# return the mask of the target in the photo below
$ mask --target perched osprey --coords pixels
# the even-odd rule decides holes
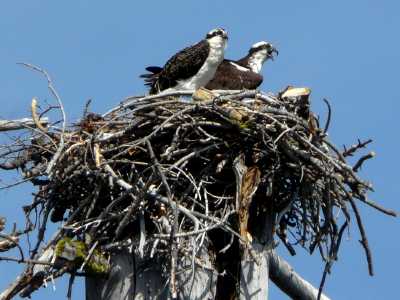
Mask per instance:
[[[269,43],[262,41],[253,45],[246,56],[236,61],[226,59],[220,64],[214,77],[206,86],[207,89],[230,89],[234,90],[249,89],[255,89],[263,82],[263,76],[260,74],[263,63],[269,59],[273,59],[273,55],[279,52]]]
[[[166,63],[163,68],[157,67],[147,67],[146,70],[154,74],[147,74],[141,75],[145,80],[146,84],[150,86],[150,94],[155,94],[167,89],[176,90],[195,90],[206,85],[213,78],[218,67],[223,60],[228,37],[226,31],[220,28],[218,28],[209,32],[204,39],[196,44],[182,50],[170,58]]]

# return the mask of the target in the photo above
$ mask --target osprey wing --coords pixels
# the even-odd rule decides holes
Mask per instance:
[[[157,74],[161,72],[164,69],[158,66],[148,66],[150,67],[146,67],[146,70],[154,74]]]
[[[203,40],[198,43],[192,46],[186,48],[182,50],[169,59],[165,65],[160,73],[158,73],[157,78],[151,86],[150,95],[166,89],[173,87],[177,85],[177,81],[187,79],[197,74],[200,69],[206,60],[208,56],[209,52],[209,43],[205,40]]]
[[[239,90],[246,89],[255,89],[261,84],[263,80],[263,76],[254,72],[249,69],[239,65],[233,61],[229,60],[224,60],[219,66],[214,77],[206,86],[207,89]]]
[[[149,73],[143,74],[142,74],[138,77],[143,78],[144,78],[145,84],[145,85],[150,86],[151,86],[155,83],[158,78],[159,73],[163,70],[163,68],[156,66],[150,66],[145,68]]]

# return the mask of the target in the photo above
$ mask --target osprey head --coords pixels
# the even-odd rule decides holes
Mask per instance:
[[[263,41],[255,43],[249,50],[249,55],[255,56],[256,55],[264,57],[264,60],[269,58],[274,59],[274,52],[277,56],[279,53],[275,47],[273,47],[273,45],[267,42]]]
[[[217,28],[212,30],[206,35],[206,39],[208,40],[214,37],[221,37],[225,40],[229,39],[228,38],[227,32],[223,29],[221,28]]]

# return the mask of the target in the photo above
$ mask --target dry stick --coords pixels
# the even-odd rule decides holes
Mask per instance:
[[[191,96],[196,90],[178,90],[176,91],[166,92],[162,92],[158,94],[154,95],[150,95],[141,97],[134,96],[128,97],[123,100],[121,104],[115,107],[103,114],[103,117],[105,117],[120,110],[132,108],[134,106],[142,102],[146,101],[150,101],[162,98],[173,96]],[[217,97],[220,96],[229,96],[236,95],[238,99],[248,98],[255,97],[269,104],[274,105],[280,104],[278,103],[280,102],[269,95],[263,94],[256,90],[243,91],[241,90],[213,90]],[[209,101],[205,103],[210,103]],[[182,101],[178,101],[181,102],[185,103]]]
[[[27,259],[27,260],[19,263],[27,263],[27,265],[25,269],[14,281],[11,286],[4,291],[0,294],[0,298],[1,300],[10,299],[15,295],[25,288],[30,284],[30,280],[32,272],[32,263],[34,266],[34,264],[54,266],[52,263],[44,261],[38,260]],[[49,246],[58,238],[60,232],[59,230],[49,242],[47,246],[44,249]]]
[[[224,144],[221,142],[219,143],[215,143],[205,147],[198,150],[194,150],[194,151],[184,156],[174,163],[170,168],[177,167],[178,167],[183,163],[193,157],[205,151],[209,150],[213,148],[217,148]]]
[[[21,118],[23,119],[11,120],[0,120],[0,132],[4,131],[8,131],[25,129],[38,126],[37,125],[36,123],[33,119],[29,118]],[[42,126],[46,126],[49,122],[49,120],[46,116],[45,118],[41,118],[39,122]]]
[[[344,163],[346,163],[346,161],[344,157],[340,151],[330,142],[326,139],[323,139],[323,141],[329,148],[335,152],[340,160],[341,161]]]
[[[285,121],[289,120],[295,122],[300,125],[305,129],[303,130],[309,131],[309,127],[308,122],[307,122],[303,119],[285,110],[275,108],[267,106],[267,108],[265,108],[260,111],[256,111],[250,110],[246,108],[246,111],[253,114],[258,115],[260,115],[269,119],[270,119],[275,122],[282,128],[286,128],[287,126],[283,123],[278,121],[278,118],[281,119],[285,118]],[[273,118],[271,114],[275,116]]]
[[[287,237],[279,231],[276,232],[276,233],[288,251],[291,256],[295,256],[296,254],[296,252],[292,245],[288,242]]]
[[[53,140],[47,133],[37,128],[36,127],[35,121],[29,118],[22,118],[24,119],[12,120],[0,120],[0,132],[3,131],[18,130],[27,129],[32,130],[38,133],[47,137],[55,147],[57,147],[56,143]],[[49,122],[48,118],[41,118],[41,122],[43,122],[43,126],[48,126]],[[38,145],[34,146],[37,147],[41,149],[51,153],[48,149],[44,149]],[[26,147],[25,144],[24,147]]]
[[[56,99],[57,101],[62,114],[62,127],[60,137],[60,142],[57,150],[50,162],[49,161],[48,165],[46,169],[46,172],[51,179],[52,175],[52,170],[62,152],[64,148],[64,136],[66,125],[66,116],[62,101],[55,88],[54,87],[52,80],[47,71],[37,66],[27,63],[19,63],[19,64],[29,68],[38,72],[45,76],[46,79],[48,84],[48,87],[51,93]]]
[[[128,190],[131,190],[133,188],[130,184],[119,178],[111,167],[108,164],[104,166],[105,170],[115,179],[116,179],[116,183],[122,187]]]
[[[34,121],[37,128],[46,133],[49,130],[42,126],[40,119],[38,115],[37,114],[37,99],[35,98],[33,98],[31,104],[31,112],[32,118]]]
[[[12,284],[12,285],[0,294],[0,299],[3,300],[10,299],[26,287],[29,283],[28,278],[30,278],[28,272],[30,272],[32,264],[37,264],[48,265],[53,266],[53,264],[45,261],[35,260],[30,259],[20,263],[26,262],[28,264],[24,271],[21,274]],[[47,244],[47,246],[43,249],[45,249],[54,244],[61,236],[62,230],[58,230],[54,235]],[[31,258],[36,254],[37,249],[35,249],[32,253]],[[63,275],[61,273],[59,276]],[[38,243],[37,248],[38,246],[40,243]],[[60,271],[64,269],[62,268]],[[46,223],[46,221],[43,222]]]
[[[118,122],[114,119],[120,118],[129,114],[134,114],[135,112],[143,109],[152,107],[157,106],[164,105],[167,103],[177,103],[180,101],[174,100],[172,101],[164,101],[156,102],[145,105],[141,105],[139,108],[130,110],[130,111],[124,113],[120,113],[119,115],[113,117],[105,122],[103,126],[98,129],[100,133],[104,127],[113,122]],[[134,125],[131,124],[122,130],[112,133],[108,133],[106,137],[100,135],[100,137],[96,137],[95,142],[102,142],[102,143],[115,139],[119,138],[126,134],[126,132],[131,131],[136,125],[137,127],[137,123],[132,124]],[[102,115],[104,118],[109,114],[107,113]]]
[[[353,199],[354,198],[349,198],[349,200],[355,214],[358,226],[361,236],[361,240],[360,242],[364,248],[367,259],[368,265],[369,275],[372,276],[374,275],[373,267],[372,256],[371,252],[369,248],[368,242],[364,228],[360,214],[356,205]]]
[[[355,172],[359,172],[358,171],[361,167],[364,162],[365,161],[372,158],[376,155],[373,151],[361,157],[353,167],[353,171]]]
[[[372,139],[368,139],[367,141],[363,142],[362,143],[360,139],[358,139],[358,144],[353,145],[348,149],[344,148],[344,150],[342,154],[344,157],[351,156],[359,149],[361,148],[365,148],[366,146],[367,145],[372,142]]]
[[[343,166],[339,165],[338,162],[336,162],[327,154],[323,152],[317,147],[306,139],[301,136],[295,132],[294,134],[304,143],[311,147],[314,150],[329,161],[336,169],[341,171],[343,168]]]
[[[8,150],[8,151],[0,153],[0,158],[2,158],[6,157],[11,154],[18,154],[27,149],[27,147],[23,145],[18,148],[14,148],[14,149],[11,147],[17,147],[17,144],[12,144],[14,145],[6,146],[2,146],[2,148],[7,148]]]
[[[38,289],[38,287],[36,287],[33,285],[28,281],[26,282],[24,282],[22,288],[20,288],[20,290],[23,289],[21,293],[20,292],[20,296],[24,298],[29,297],[34,291]],[[64,274],[69,271],[69,266],[63,266],[62,268],[55,271],[50,275],[45,278],[44,278],[43,282],[45,282],[49,280],[50,278],[52,282],[53,282],[55,278],[62,276]]]
[[[334,257],[332,257],[336,260],[338,259],[337,255],[338,255],[339,250],[342,239],[343,234],[345,230],[349,224],[348,220],[347,219],[341,227],[337,236],[337,239],[333,254],[334,254]]]
[[[169,199],[160,195],[153,190],[151,190],[146,193],[146,195],[153,199],[162,203],[172,205],[173,209],[178,209],[182,213],[191,219],[195,225],[195,230],[197,230],[199,222],[196,216],[203,219],[216,223],[221,223],[220,219],[205,215],[201,213],[194,211],[189,211],[188,209],[181,205],[169,200]],[[222,227],[223,229],[237,237],[240,242],[244,245],[247,245],[246,241],[235,231],[225,223]],[[132,186],[121,179],[117,181],[120,186],[128,190],[132,189]],[[145,185],[139,181],[138,185],[141,189]]]
[[[334,159],[323,152],[318,148],[307,140],[295,132],[295,133],[300,139],[300,140],[308,145],[329,161],[333,166],[339,170],[344,170],[348,171],[351,176],[359,183],[366,187],[366,188],[371,189],[370,185],[362,181],[355,173],[351,167],[350,167],[346,164],[340,161],[334,161]]]
[[[68,286],[67,298],[68,300],[72,300],[72,287],[74,282],[75,276],[75,272],[71,272],[73,273],[70,275]]]
[[[45,208],[44,215],[42,222],[43,222],[39,230],[37,240],[35,247],[31,253],[31,258],[34,258],[35,254],[36,255],[40,245],[43,240],[48,218],[50,212],[50,208],[46,206]]]
[[[0,238],[3,238],[11,242],[11,246],[14,247],[13,245],[15,245],[18,249],[20,253],[21,257],[20,261],[24,261],[24,256],[23,251],[18,242],[18,239],[13,239],[11,236],[0,233]]]
[[[199,222],[193,214],[196,214],[196,212],[192,212],[187,209],[184,207],[176,203],[171,199],[173,198],[165,198],[156,194],[153,193],[155,192],[146,192],[148,196],[155,197],[159,201],[163,203],[168,204],[170,205],[174,212],[178,210],[180,211],[191,219],[195,225],[195,231],[196,229],[197,231]],[[116,182],[122,187],[128,190],[132,190],[132,186],[128,183],[121,179],[118,179]],[[239,240],[245,245],[246,245],[246,241],[242,240],[241,236],[236,233],[232,229],[225,225],[223,228],[228,231],[237,236],[238,236]],[[219,220],[202,214],[198,214],[201,215],[199,216],[205,218],[214,222],[219,222]],[[143,188],[144,184],[140,182],[137,183]],[[118,178],[116,175],[109,166],[108,166],[112,173]],[[171,273],[173,269],[171,266]],[[170,284],[171,284],[172,279],[171,277]],[[178,225],[176,222],[174,225]],[[173,291],[172,289],[171,287],[171,291]]]
[[[11,184],[9,184],[5,186],[0,187],[0,190],[4,190],[12,187],[17,186],[26,182],[30,181],[35,178],[37,177],[35,176],[31,177],[30,177],[19,181]],[[4,166],[3,164],[2,168]],[[0,169],[2,169],[1,166]]]
[[[46,261],[35,260],[29,259],[21,259],[9,257],[6,257],[0,256],[0,261],[11,261],[19,263],[30,264],[37,264],[41,265],[54,266],[54,264],[50,262]]]
[[[183,237],[187,237],[204,233],[216,228],[223,227],[224,224],[231,215],[235,213],[235,210],[231,212],[226,214],[223,219],[221,219],[217,222],[214,224],[212,224],[205,228],[197,230],[190,231],[182,233],[178,233],[174,235],[177,238]],[[156,238],[166,239],[171,237],[169,234],[155,234],[153,236]]]
[[[123,100],[121,104],[115,107],[103,114],[103,117],[107,116],[119,110],[125,109],[129,109],[130,108],[139,102],[154,100],[166,97],[173,96],[185,96],[192,95],[193,91],[171,91],[173,92],[168,92],[160,93],[155,95],[151,95],[138,98],[135,96],[133,100],[133,97],[128,97]]]
[[[254,252],[253,249],[251,249],[251,245],[249,245],[247,241],[243,239],[239,233],[238,233],[228,225],[221,222],[221,219],[215,217],[209,216],[207,216],[201,213],[195,211],[191,211],[191,214],[194,216],[210,221],[216,223],[220,223],[224,225],[222,226],[221,226],[224,230],[232,234],[236,237],[237,237],[239,241],[242,245],[247,246],[250,248],[252,252]],[[167,202],[162,198],[164,197],[158,197],[157,200],[161,202]],[[183,207],[179,205],[178,206],[181,211]]]
[[[199,221],[196,217],[204,218],[212,221],[215,222],[219,222],[219,219],[209,217],[207,218],[204,214],[198,213],[195,211],[191,211],[183,206],[173,201],[168,200],[168,198],[164,197],[153,190],[151,190],[146,193],[146,196],[159,202],[165,204],[171,204],[173,208],[174,209],[178,209],[179,213],[180,212],[192,220],[192,221],[195,225],[195,229],[196,231],[198,227],[200,222]],[[226,226],[225,224],[224,229]]]
[[[274,142],[272,143],[277,144],[278,141],[286,134],[290,131],[292,131],[298,128],[298,125],[296,125],[292,127],[289,127],[281,133],[280,134],[274,141]]]
[[[116,158],[124,154],[129,152],[132,148],[141,144],[144,143],[151,138],[158,132],[173,119],[184,113],[189,112],[189,111],[195,109],[193,108],[195,107],[191,106],[180,110],[169,117],[167,119],[148,135],[140,139],[135,141],[134,144],[129,147],[125,150],[117,154],[114,158]]]
[[[28,281],[30,277],[26,272],[23,272],[12,282],[10,286],[5,289],[1,294],[0,292],[0,299],[3,300],[9,300],[15,296],[20,291],[28,285]]]
[[[95,188],[93,192],[93,197],[90,201],[90,204],[87,210],[85,215],[85,219],[89,219],[90,215],[96,207],[102,185],[100,184],[98,184]],[[97,181],[99,176],[95,179],[94,183],[95,182]],[[83,201],[85,201],[86,199]],[[88,200],[87,202],[89,202]]]
[[[330,123],[331,119],[331,115],[332,109],[331,111],[331,106],[328,100],[324,98],[323,100],[326,104],[328,108],[328,115],[326,123],[324,127],[323,133],[326,134],[329,128]]]
[[[81,272],[83,271],[85,266],[91,258],[94,252],[94,251],[98,244],[98,240],[97,242],[96,240],[90,249],[86,257],[79,270]]]
[[[332,265],[332,261],[330,257],[328,257],[328,259],[325,265],[322,277],[318,291],[317,300],[320,300],[322,294],[323,288],[325,284],[327,274],[330,273],[330,269]]]
[[[154,130],[148,135],[141,139],[137,144],[142,144],[140,143],[146,142],[157,133],[166,125],[175,118],[194,109],[193,105],[183,109],[173,114],[169,117],[161,124]]]
[[[330,273],[330,269],[332,265],[332,259],[336,260],[337,259],[337,255],[340,245],[345,228],[349,225],[348,221],[346,220],[344,224],[342,225],[340,230],[337,236],[334,247],[330,249],[332,250],[332,251],[330,256],[327,262],[326,262],[323,274],[318,291],[318,293],[317,300],[320,300],[322,295],[322,291],[325,283],[327,274]]]
[[[190,211],[186,208],[178,204],[173,201],[171,201],[172,206],[177,209],[188,217],[192,219],[195,224],[198,223],[197,217],[216,223],[222,223],[221,228],[235,236],[238,240],[244,247],[248,247],[249,252],[258,265],[260,264],[258,257],[256,255],[254,250],[248,242],[242,238],[240,234],[238,233],[228,225],[223,223],[220,219],[211,216],[207,216],[203,214],[196,211]],[[158,194],[154,191],[151,191],[146,194],[151,198],[155,200],[165,204],[169,204],[171,202],[167,198],[162,196]]]
[[[134,108],[132,107],[129,111],[123,112],[119,112],[119,114],[115,116],[112,116],[110,120],[106,122],[112,122],[116,119],[139,112],[141,110],[147,109],[153,107],[159,107],[168,104],[178,104],[176,103],[185,104],[189,104],[178,99],[176,100],[163,100],[158,102],[154,102],[147,104],[141,104],[138,108]],[[107,117],[109,113],[107,113],[103,115],[103,117]],[[105,126],[108,124],[104,124],[102,128],[100,128],[100,130]]]
[[[175,236],[179,229],[178,224],[178,211],[177,207],[173,208],[172,201],[173,197],[168,183],[164,174],[161,169],[161,167],[155,155],[149,139],[146,139],[146,144],[149,152],[150,158],[154,165],[155,171],[158,172],[163,184],[166,191],[170,206],[173,211],[173,215],[174,219],[171,230],[171,242],[172,240],[171,247],[171,276],[170,281],[171,295],[172,299],[177,299],[178,295],[177,296],[176,275],[176,266],[178,258],[178,251],[177,240]]]
[[[128,224],[130,220],[132,215],[139,204],[138,201],[137,197],[136,197],[131,193],[129,193],[129,195],[132,199],[133,200],[127,212],[119,223],[119,224],[115,232],[115,236],[113,240],[116,241],[120,238],[123,231]]]
[[[394,217],[397,217],[397,213],[393,210],[389,209],[387,209],[383,207],[368,199],[364,194],[360,195],[356,195],[354,196],[362,202],[376,209],[381,212]],[[337,183],[346,195],[347,198],[352,198],[352,196],[346,189],[344,185],[341,181],[336,178],[335,179]]]
[[[393,210],[389,209],[387,209],[377,204],[373,201],[367,198],[368,197],[364,195],[355,196],[360,200],[360,201],[376,209],[381,212],[394,217],[397,217],[397,213]]]

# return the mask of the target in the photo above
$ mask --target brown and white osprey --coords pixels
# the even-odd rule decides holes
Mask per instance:
[[[253,45],[246,56],[236,61],[226,59],[220,64],[214,77],[206,86],[207,89],[226,89],[230,90],[255,89],[263,83],[263,77],[260,73],[263,65],[266,60],[274,58],[274,53],[278,55],[278,51],[269,43],[262,41]]]
[[[145,80],[146,84],[150,86],[149,94],[155,94],[165,90],[194,90],[206,86],[209,81],[213,78],[218,67],[223,60],[228,37],[226,31],[220,28],[218,28],[209,32],[204,39],[196,44],[182,50],[170,58],[166,63],[163,68],[157,67],[147,67],[146,70],[154,74],[147,74],[141,75]]]

